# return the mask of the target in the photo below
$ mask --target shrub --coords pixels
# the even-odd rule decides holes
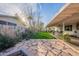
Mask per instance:
[[[31,38],[31,37],[34,33],[31,31],[27,31],[23,33],[22,34],[22,39],[26,39],[27,40]]]
[[[64,36],[63,34],[65,41],[70,42],[70,38],[69,34],[65,34]]]
[[[71,41],[70,38],[69,34],[61,34],[59,37],[59,38],[64,40],[65,41],[70,42]]]
[[[1,51],[14,46],[18,41],[19,43],[19,39],[18,38],[16,39],[10,38],[9,36],[5,36],[0,34],[0,51]]]

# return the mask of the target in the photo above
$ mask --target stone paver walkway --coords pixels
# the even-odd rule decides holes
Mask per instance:
[[[9,52],[14,51],[18,49],[25,49],[25,53],[26,51],[28,56],[29,55],[32,56],[30,55],[35,56],[78,56],[79,54],[78,52],[77,54],[77,51],[73,48],[71,47],[67,44],[61,40],[55,40],[57,39],[53,40],[40,40],[32,39],[30,40],[21,42],[16,45],[16,46],[5,51],[0,53],[0,55],[6,55],[6,53],[11,53]],[[28,52],[27,53],[27,51],[28,51]]]

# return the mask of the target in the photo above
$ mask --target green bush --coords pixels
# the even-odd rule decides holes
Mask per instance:
[[[27,31],[23,33],[22,34],[22,39],[26,39],[27,40],[31,38],[31,37],[34,33],[31,31]]]
[[[65,41],[70,42],[70,38],[69,34],[65,34],[64,37]]]
[[[65,41],[70,42],[71,41],[70,38],[69,34],[61,34],[59,37],[59,38],[64,40]]]
[[[19,39],[18,38],[16,39],[10,38],[9,36],[5,36],[0,34],[0,51],[1,51],[14,46],[18,41],[19,43]]]

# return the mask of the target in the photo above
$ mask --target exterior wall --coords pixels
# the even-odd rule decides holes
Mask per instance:
[[[9,35],[11,37],[16,37],[16,31],[17,33],[19,29],[19,32],[23,32],[25,29],[22,24],[21,24],[16,21],[18,19],[7,17],[0,17],[0,20],[12,23],[17,24],[16,26],[8,25],[4,25],[0,24],[0,33],[4,35]]]
[[[76,29],[76,24],[72,24],[72,31],[68,31],[64,30],[64,33],[68,33],[69,35],[73,35],[79,37],[79,30]],[[76,30],[77,33],[75,33]],[[62,26],[61,29],[62,31]]]

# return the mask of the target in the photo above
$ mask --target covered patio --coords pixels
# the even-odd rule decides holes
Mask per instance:
[[[50,27],[54,27],[54,26],[58,28],[60,32],[63,31],[61,32],[65,32],[71,35],[73,35],[79,37],[79,4],[75,3],[74,4],[72,3],[70,4],[65,4],[64,7],[62,7],[58,13],[51,19],[53,20],[49,22],[47,26],[49,28]]]

